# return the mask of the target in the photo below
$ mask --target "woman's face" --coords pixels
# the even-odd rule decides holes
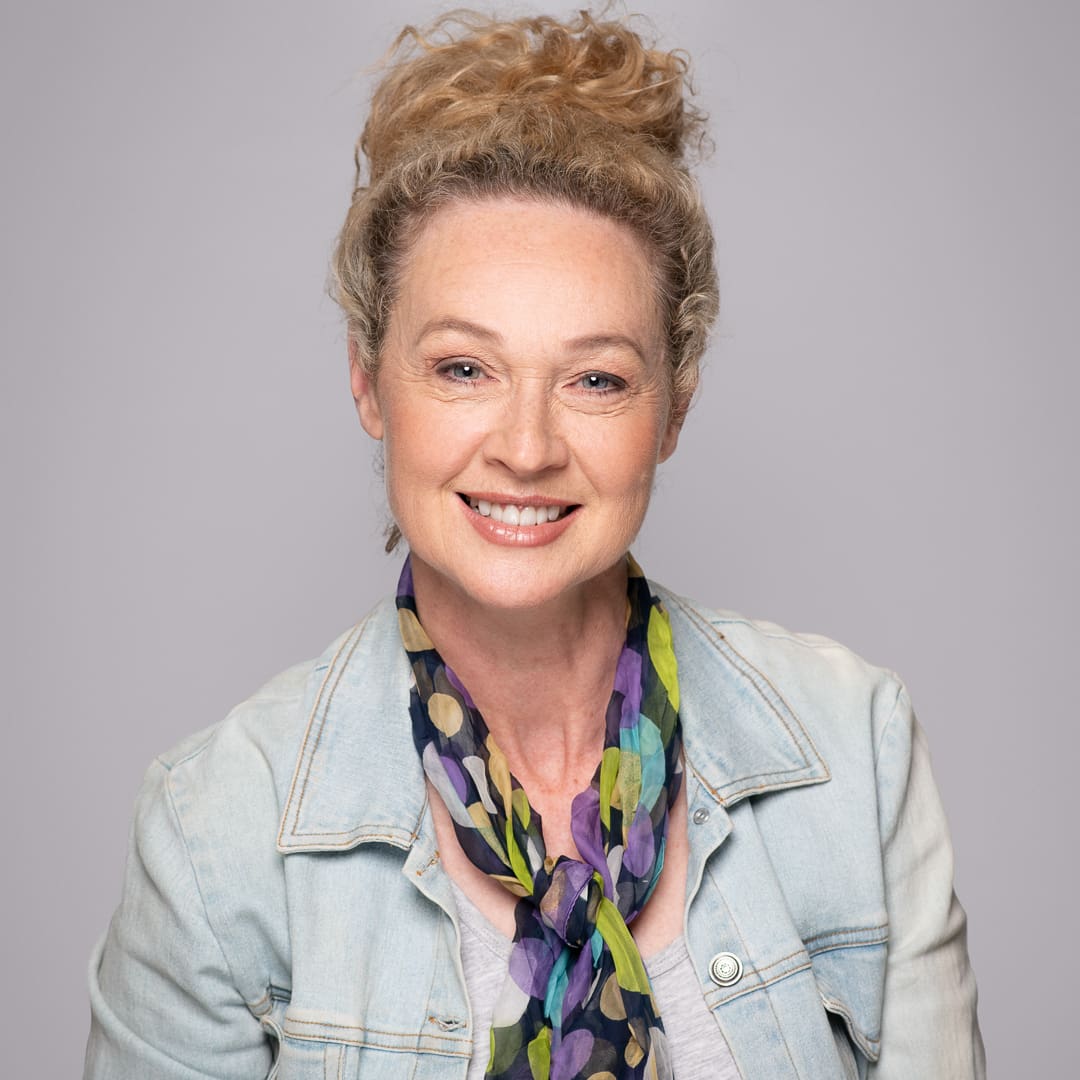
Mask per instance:
[[[663,341],[647,250],[626,227],[573,207],[510,199],[454,204],[440,210],[424,226],[404,268],[398,299],[391,314],[376,382],[352,365],[353,390],[364,429],[384,442],[386,483],[392,512],[424,575],[478,603],[504,609],[538,606],[557,600],[616,566],[638,532],[648,504],[656,465],[672,454],[678,430],[671,420]]]

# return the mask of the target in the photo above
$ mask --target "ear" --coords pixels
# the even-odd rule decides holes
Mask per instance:
[[[673,414],[669,419],[667,428],[661,440],[657,460],[658,464],[667,461],[672,455],[676,449],[682,425],[682,418]]]
[[[384,432],[384,424],[373,378],[365,370],[360,360],[359,351],[350,337],[349,349],[350,383],[355,404],[361,424],[366,432],[374,439],[381,440]]]

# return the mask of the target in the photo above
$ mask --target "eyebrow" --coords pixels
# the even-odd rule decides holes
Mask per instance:
[[[496,331],[470,321],[450,316],[445,316],[432,319],[425,323],[416,337],[413,345],[418,345],[423,339],[432,334],[444,331],[454,331],[480,338],[493,343],[501,343],[503,339]]]
[[[454,331],[473,336],[495,344],[502,344],[503,338],[497,331],[471,321],[451,316],[431,319],[422,327],[415,340],[417,345],[429,335],[444,331]],[[574,352],[584,352],[595,351],[607,348],[627,348],[633,351],[643,362],[647,359],[645,351],[635,339],[627,335],[612,333],[601,333],[573,338],[564,344]]]
[[[595,334],[573,339],[566,343],[570,348],[579,352],[596,351],[607,348],[628,348],[632,351],[644,362],[646,358],[645,350],[634,338],[621,334]]]

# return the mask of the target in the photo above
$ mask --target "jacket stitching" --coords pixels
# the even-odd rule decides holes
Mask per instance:
[[[898,678],[896,695],[888,719],[882,728],[881,734],[874,749],[874,762],[875,788],[879,796],[878,812],[880,833],[883,857],[898,827],[899,821],[897,813],[891,816],[887,831],[882,827],[885,823],[881,821],[882,806],[880,802],[881,788],[880,780],[881,754],[887,738],[900,711],[902,701],[907,695],[905,685]],[[904,784],[905,790],[910,781],[910,755],[909,757],[908,772]]]
[[[269,1007],[270,1003],[274,1000],[289,1002],[291,995],[291,991],[285,988],[270,983],[262,996],[248,1007],[252,1010],[261,1010]]]
[[[708,995],[718,1005],[723,1005],[747,995],[769,987],[798,973],[812,969],[808,959],[807,962],[791,968],[767,979],[762,979],[753,985],[742,988],[724,997],[719,989],[710,991]],[[779,1030],[783,1031],[783,1027],[772,1006],[770,998],[770,1007]]]
[[[841,1017],[848,1029],[848,1033],[860,1049],[872,1060],[877,1060],[880,1044],[880,1037],[876,1038],[862,1031],[848,1007],[840,1001],[822,994],[821,999],[826,1010]]]
[[[176,768],[180,766],[203,753],[213,740],[216,729],[208,733],[207,737],[202,741],[187,754],[175,761],[169,762],[163,754],[154,759],[169,774]]]
[[[888,922],[865,927],[846,927],[817,933],[803,940],[807,947],[811,948],[812,943],[827,939],[856,935],[881,932],[883,936],[872,942],[861,942],[857,944],[874,943],[878,940],[887,940],[887,932],[889,928]]]
[[[368,826],[359,826],[344,835],[340,831],[330,832],[299,832],[294,830],[292,835],[298,839],[309,838],[345,836],[343,840],[334,844],[324,841],[320,841],[320,846],[346,847],[354,846],[358,843],[384,841],[392,843],[406,836],[410,845],[416,839],[417,832],[399,828],[396,832],[376,833],[366,833]]]
[[[335,1042],[334,1037],[326,1035],[322,1036],[307,1032],[290,1030],[295,1025],[303,1025],[311,1027],[319,1027],[332,1031],[363,1031],[365,1035],[383,1035],[390,1039],[403,1039],[410,1042],[428,1040],[435,1042],[468,1043],[472,1046],[472,1039],[454,1035],[435,1035],[428,1031],[383,1031],[376,1027],[365,1027],[360,1024],[330,1024],[316,1020],[295,1020],[290,1016],[284,1026],[285,1034],[296,1039],[322,1039],[328,1042]],[[356,1045],[367,1045],[373,1044],[361,1039]]]
[[[784,697],[771,681],[730,643],[718,629],[714,627],[697,611],[680,598],[675,598],[676,602],[701,631],[714,650],[754,686],[763,701],[783,726],[802,758],[804,768],[811,768],[813,763],[803,749],[798,738],[785,717],[770,699],[763,686],[768,687],[794,718],[794,712]],[[812,738],[800,723],[799,730],[823,769],[825,779],[831,779],[831,774]],[[717,647],[714,637],[724,641],[731,653],[731,658]],[[747,788],[733,794],[745,794],[761,788]],[[783,771],[758,775],[783,775]],[[713,791],[715,797],[722,799],[718,792]],[[732,658],[738,658],[739,664]]]
[[[299,761],[304,761],[312,731],[312,727],[321,704],[322,698],[339,658],[351,639],[353,650],[362,636],[363,629],[371,615],[369,615],[352,629],[339,646],[322,681],[310,714],[301,745]],[[298,767],[293,776],[286,805],[286,810],[281,822],[278,835],[278,843],[282,844],[288,822],[291,817],[298,826],[300,809],[311,766],[311,760],[309,757],[298,800],[294,810],[293,803],[300,771]],[[312,750],[312,759],[318,744],[318,736]]]
[[[726,911],[728,920],[738,935],[740,947],[744,955],[749,958],[752,954],[738,923],[734,918],[727,900],[716,879],[716,872],[714,868],[710,868],[707,872],[712,880],[716,895]],[[766,995],[766,1000],[777,1031],[781,1033],[784,1029],[770,996]],[[784,1052],[788,1060],[794,1075],[798,1072],[786,1041],[782,1039],[784,1047]],[[768,985],[768,981],[761,981],[755,986],[746,988],[746,993]],[[718,987],[716,991],[712,996],[713,1000],[732,1000],[720,998],[721,991]],[[756,974],[760,980],[760,972],[754,969]],[[809,968],[809,959],[805,966]]]
[[[726,795],[722,795],[718,792],[713,792],[720,801],[728,805],[738,801],[741,797],[763,791],[781,790],[789,788],[806,786],[807,782],[806,778],[802,776],[796,776],[787,781],[776,781],[737,788]],[[759,777],[781,776],[788,775],[795,770],[783,770],[774,772],[758,773]],[[832,778],[827,774],[821,778],[822,782]]]
[[[307,786],[325,727],[325,718],[344,673],[357,647],[362,639],[365,620],[358,628],[347,655],[337,669],[333,684],[326,696],[325,706],[322,702],[323,693],[337,662],[340,651],[334,658],[325,678],[320,686],[320,690],[312,711],[309,727],[317,714],[321,713],[318,729],[306,767],[297,802],[294,818],[294,830],[299,829],[299,821],[306,792]],[[305,745],[307,741],[307,732],[305,732]]]
[[[819,782],[816,780],[808,781],[804,775],[796,775],[784,782],[776,781],[738,788],[725,794],[712,785],[683,748],[687,764],[695,777],[714,799],[723,806],[730,806],[744,796],[762,791],[773,791],[806,786],[808,782]],[[757,773],[758,778],[786,776],[802,770],[779,770],[771,772]],[[826,767],[826,775],[821,778],[821,783],[830,778]],[[730,784],[735,784],[738,780],[732,780]]]
[[[874,756],[875,770],[878,765],[882,747],[894,721],[898,711],[901,699],[906,689],[902,681],[897,676],[893,675],[896,682],[896,695],[893,702],[888,719],[882,728],[881,733],[874,748]]]
[[[814,949],[809,951],[809,956],[813,959],[824,954],[836,951],[858,949],[879,949],[887,944],[887,937],[863,942],[840,942]]]
[[[737,650],[731,643],[696,610],[680,602],[683,609],[703,632],[708,642],[721,657],[728,660],[737,671],[750,681],[770,710],[782,724],[802,755],[804,766],[811,764],[786,719],[769,698],[761,684],[763,682],[790,711],[790,706],[769,679]],[[725,655],[712,639],[714,635],[726,643],[732,654],[740,661],[741,665]]]
[[[301,1034],[285,1030],[285,1036],[300,1041],[333,1045],[343,1045],[374,1049],[397,1053],[429,1053],[447,1057],[467,1058],[471,1056],[471,1040],[468,1049],[452,1049],[441,1047],[426,1047],[422,1045],[423,1041],[432,1037],[423,1035],[416,1046],[405,1047],[380,1043],[376,1041],[342,1037],[336,1038],[311,1034]]]
[[[224,948],[210,917],[203,888],[192,856],[185,829],[173,795],[172,784],[173,777],[171,771],[165,770],[163,787],[170,811],[183,844],[187,864],[202,910],[202,917],[209,933],[218,949],[222,959],[228,970],[238,997],[247,1007],[247,1003],[240,991],[237,978],[231,959]]]
[[[766,973],[783,965],[796,958],[807,954],[805,949],[800,948],[760,968],[755,967],[753,970],[757,975],[762,976]]]
[[[415,1037],[431,1039],[439,1041],[462,1042],[471,1042],[470,1038],[460,1036],[429,1033],[417,1033],[371,1028],[361,1024],[344,1024],[319,1020],[310,1020],[294,1017],[287,1017],[285,1024],[286,1028],[293,1025],[298,1025],[336,1030],[359,1031],[375,1035],[383,1035],[394,1038],[410,1039]]]

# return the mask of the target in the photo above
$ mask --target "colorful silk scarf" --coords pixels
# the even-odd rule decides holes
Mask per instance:
[[[627,631],[607,712],[605,749],[589,788],[573,798],[570,829],[582,859],[547,859],[540,821],[465,687],[441,658],[419,622],[408,558],[399,581],[397,600],[401,636],[416,678],[410,702],[414,739],[427,776],[447,806],[461,846],[472,862],[519,897],[508,977],[493,1015],[488,1076],[511,1080],[662,1080],[673,1076],[666,1040],[642,958],[628,928],[652,893],[662,870],[669,808],[676,798],[682,775],[677,671],[668,618],[633,558],[628,556]]]

